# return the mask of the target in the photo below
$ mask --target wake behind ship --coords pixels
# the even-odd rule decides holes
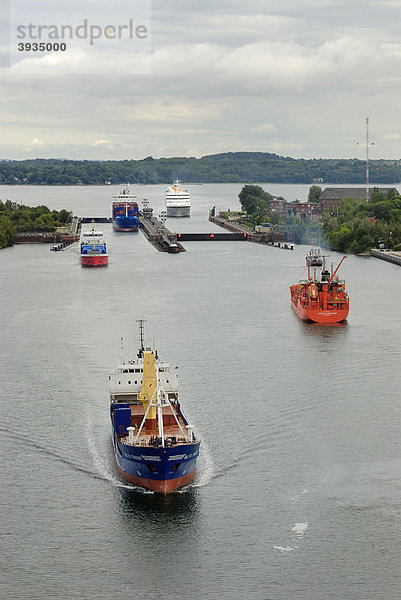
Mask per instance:
[[[94,267],[107,266],[108,260],[107,246],[102,231],[98,231],[93,228],[89,230],[81,232],[80,245],[80,255],[81,265],[87,267]]]
[[[113,196],[112,213],[113,229],[116,231],[121,231],[126,232],[138,230],[139,224],[139,208],[136,200],[136,196],[132,194],[128,188],[124,188],[118,195]]]
[[[167,494],[191,481],[195,475],[196,463],[199,453],[200,439],[195,436],[192,425],[188,423],[182,411],[178,395],[178,375],[177,368],[170,370],[170,366],[159,359],[157,351],[143,347],[143,322],[140,320],[140,349],[135,360],[122,361],[115,372],[109,373],[110,397],[110,411],[114,452],[118,471],[125,480],[135,485],[163,494]]]
[[[345,282],[340,280],[336,276],[339,269],[346,256],[341,261],[333,273],[333,267],[331,273],[326,269],[324,257],[323,258],[323,268],[321,273],[320,280],[316,275],[316,268],[312,277],[309,262],[308,264],[308,279],[290,287],[291,303],[294,310],[301,320],[309,320],[317,323],[329,325],[339,323],[347,318],[349,311],[349,298],[345,288]]]

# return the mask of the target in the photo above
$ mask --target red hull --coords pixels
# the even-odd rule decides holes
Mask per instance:
[[[115,231],[126,232],[138,231],[138,227],[126,228],[124,228],[113,226],[113,230]]]
[[[349,300],[344,281],[340,281],[336,275],[346,256],[344,256],[334,272],[330,273],[326,268],[324,260],[323,261],[323,268],[319,279],[316,278],[316,271],[313,279],[311,276],[309,263],[308,266],[308,279],[290,287],[291,301],[292,306],[299,318],[306,321],[309,320],[321,324],[330,325],[339,323],[343,321],[348,317],[349,309]]]
[[[330,325],[331,324],[335,324],[345,320],[348,317],[349,309],[348,305],[342,309],[336,310],[324,310],[317,308],[304,307],[298,299],[291,298],[292,307],[301,320],[312,321],[317,323]]]
[[[89,256],[81,255],[81,265],[87,267],[96,267],[107,266],[108,264],[108,256],[106,255],[101,255]]]
[[[178,478],[166,480],[162,480],[146,479],[141,477],[137,477],[123,471],[117,464],[117,468],[121,476],[128,482],[151,491],[166,495],[190,482],[194,477],[196,470],[194,470],[190,473]]]

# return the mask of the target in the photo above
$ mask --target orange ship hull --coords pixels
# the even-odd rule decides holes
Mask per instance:
[[[291,299],[291,303],[292,307],[300,319],[307,321],[312,321],[317,323],[330,325],[338,323],[345,320],[348,316],[349,310],[349,306],[348,302],[342,303],[340,308],[328,310],[324,310],[319,307],[312,307],[309,305],[304,306],[299,298],[292,296]]]
[[[292,307],[300,319],[307,321],[311,321],[322,324],[335,324],[345,320],[348,316],[349,310],[349,300],[343,286],[336,284],[331,290],[328,283],[322,285],[320,290],[316,282],[309,281],[290,286],[291,302]]]
[[[323,268],[319,279],[316,278],[316,270],[313,279],[310,273],[310,266],[308,263],[308,277],[306,281],[301,281],[297,284],[290,286],[291,302],[293,308],[299,318],[305,321],[311,321],[321,324],[330,325],[342,322],[348,317],[349,309],[349,300],[344,281],[340,281],[336,275],[346,256],[345,255],[333,273],[333,264],[330,273],[326,268],[323,256]]]
[[[177,478],[166,480],[157,480],[148,478],[138,477],[124,471],[117,464],[117,468],[120,474],[127,482],[154,492],[166,495],[190,482],[194,478],[196,470],[195,469],[191,472],[183,476]]]

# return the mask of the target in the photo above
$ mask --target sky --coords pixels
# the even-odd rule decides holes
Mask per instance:
[[[0,7],[0,159],[57,158],[100,160],[140,159],[145,157],[200,156],[222,152],[261,151],[297,158],[366,158],[366,118],[369,117],[370,158],[401,159],[401,0],[201,0],[96,0],[2,0]],[[18,42],[53,42],[62,25],[75,29],[86,22],[102,29],[102,36],[90,42],[89,36],[65,40],[66,51],[35,52],[18,50]],[[28,24],[42,25],[41,41],[28,36]],[[139,34],[128,39],[128,24],[131,19],[134,28],[140,26]],[[55,24],[59,28],[50,40],[45,36]],[[121,27],[119,40],[112,36]],[[103,33],[108,25],[109,38]]]

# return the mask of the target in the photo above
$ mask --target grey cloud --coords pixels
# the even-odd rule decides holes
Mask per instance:
[[[73,71],[74,59],[93,66],[93,56],[87,51],[67,57],[70,69],[63,65],[43,70],[41,75],[31,75],[29,70],[2,70],[0,95],[3,119],[3,147],[1,155],[20,158],[37,151],[40,155],[79,158],[122,158],[184,154],[199,155],[228,150],[266,150],[294,156],[356,156],[360,151],[355,142],[363,138],[364,117],[371,116],[372,132],[378,141],[374,151],[384,157],[399,157],[398,97],[400,92],[401,52],[398,27],[401,5],[390,1],[343,0],[235,1],[153,0],[152,25],[152,73],[143,75],[135,74],[135,58],[113,48],[108,59],[96,66],[96,74],[82,76]],[[110,10],[115,18],[124,13],[130,3],[121,2],[113,5],[99,4],[102,14]],[[76,17],[93,7],[94,2],[69,4]],[[107,66],[124,65],[124,75],[114,75]],[[98,139],[110,142],[93,146]]]

